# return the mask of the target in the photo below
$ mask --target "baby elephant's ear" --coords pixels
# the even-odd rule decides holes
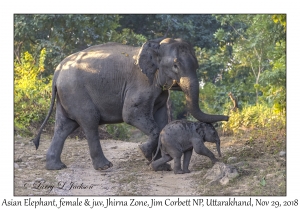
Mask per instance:
[[[204,136],[204,127],[205,127],[204,123],[200,122],[196,124],[196,131],[200,136]]]

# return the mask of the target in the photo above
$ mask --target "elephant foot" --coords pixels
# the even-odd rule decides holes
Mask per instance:
[[[220,160],[216,158],[211,160],[214,165],[216,162],[220,162]]]
[[[114,165],[109,161],[105,162],[104,164],[98,163],[100,164],[94,164],[93,162],[93,166],[95,170],[105,170],[112,167]]]
[[[180,169],[181,170],[174,170],[174,174],[184,174],[184,171]]]
[[[46,164],[46,169],[49,170],[60,170],[64,168],[67,168],[67,166],[63,163],[60,161],[54,162],[56,161],[47,161]]]
[[[188,169],[182,171],[185,173],[189,173],[192,172]]]
[[[171,165],[167,163],[163,164],[158,167],[157,167],[156,171],[172,171]]]
[[[171,165],[167,163],[165,163],[161,165],[159,165],[157,166],[152,163],[151,166],[152,170],[157,171],[172,171]]]
[[[146,142],[146,143],[139,145],[139,148],[143,154],[145,158],[149,161],[153,160],[152,159],[152,155],[153,149],[150,144]]]

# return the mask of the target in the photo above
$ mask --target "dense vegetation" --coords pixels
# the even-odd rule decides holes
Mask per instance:
[[[168,31],[168,37],[180,37],[188,41],[194,46],[199,65],[197,72],[200,82],[200,96],[199,100],[201,109],[208,113],[217,113],[230,114],[231,118],[228,123],[223,123],[221,127],[224,133],[231,134],[236,134],[243,130],[262,128],[277,130],[285,129],[286,97],[286,16],[281,14],[273,15],[269,14],[217,15],[162,15],[70,15],[49,15],[33,15],[15,14],[14,19],[14,115],[15,130],[22,134],[30,132],[30,128],[40,124],[43,120],[50,104],[52,75],[55,68],[64,57],[92,45],[113,41],[136,46],[141,46],[146,40],[162,36]],[[185,101],[182,93],[176,91],[171,93],[172,119],[191,118],[185,109]],[[113,134],[117,127],[120,136],[126,138],[124,125],[111,125],[106,129]],[[229,93],[238,101],[238,108],[233,109],[233,104],[230,98]]]

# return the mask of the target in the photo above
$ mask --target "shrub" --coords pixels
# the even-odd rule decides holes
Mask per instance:
[[[249,130],[261,128],[272,128],[272,130],[281,129],[285,128],[286,124],[286,116],[284,111],[279,113],[275,106],[273,107],[268,107],[267,104],[259,104],[252,106],[245,106],[242,110],[235,112],[231,112],[229,121],[222,124],[223,132],[231,134],[237,134],[243,130]]]
[[[29,126],[35,122],[39,122],[43,120],[49,108],[51,96],[51,77],[42,78],[40,73],[44,71],[44,63],[46,55],[46,49],[42,49],[38,60],[36,59],[28,52],[23,53],[20,60],[15,60],[14,65],[14,124],[16,130],[20,130],[24,132],[29,132]]]
[[[114,139],[127,140],[129,138],[129,134],[128,130],[130,127],[130,126],[124,123],[120,123],[122,124],[107,124],[106,126],[106,130],[109,134],[113,136]]]

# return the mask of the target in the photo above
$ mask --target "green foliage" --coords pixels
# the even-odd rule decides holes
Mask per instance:
[[[125,123],[120,123],[122,124],[110,124],[106,125],[106,130],[109,134],[113,136],[114,139],[127,140],[129,138],[129,134],[128,129],[131,127]]]
[[[284,28],[285,31],[286,29],[286,15],[284,14],[278,14],[276,15],[272,15],[272,18],[275,23],[277,23],[281,24]]]
[[[243,81],[244,80],[235,80],[231,83],[221,84],[208,82],[203,85],[203,88],[200,88],[199,99],[199,105],[202,110],[207,113],[216,114],[226,113],[226,116],[231,109],[233,105],[228,95],[230,91],[237,99],[239,108],[241,108],[247,104],[255,104],[255,102],[251,100],[255,94],[255,92],[251,92],[250,88],[251,82],[247,80]],[[222,82],[223,83],[224,79]]]
[[[125,28],[118,31],[120,15],[106,14],[97,15],[67,14],[32,14],[28,15],[20,14],[16,14],[14,17],[14,37],[15,59],[20,59],[21,53],[27,51],[36,57],[42,48],[47,48],[47,57],[45,61],[45,70],[44,75],[51,75],[56,66],[67,56],[93,45],[116,41],[123,43],[141,45],[145,38],[141,35],[137,35]]]
[[[39,122],[44,119],[46,113],[49,108],[50,101],[51,95],[51,77],[44,78],[40,75],[44,70],[44,63],[46,55],[46,49],[42,49],[40,53],[39,59],[35,59],[30,53],[26,52],[21,55],[20,62],[15,61],[14,64],[14,120],[15,128],[18,130],[28,131],[30,124],[34,122]]]
[[[113,40],[120,43],[135,46],[143,46],[141,45],[147,41],[147,40],[144,36],[139,34],[135,34],[131,29],[126,28],[121,30],[123,31],[120,33],[114,32],[115,36],[113,36]]]
[[[217,87],[212,83],[206,83],[202,89],[200,89],[199,99],[199,103],[201,110],[207,113],[217,113],[223,110],[223,109],[220,103],[219,102],[218,104],[216,100],[218,97],[218,99],[222,98],[224,99],[225,94],[224,92],[222,97],[221,94],[221,92],[217,90]],[[222,100],[218,101],[220,102]]]
[[[271,108],[265,104],[260,104],[253,106],[245,106],[242,110],[235,112],[231,112],[229,121],[222,124],[222,128],[225,133],[233,134],[237,134],[243,131],[265,128],[277,129],[279,130],[285,128],[286,120],[285,113],[278,113],[277,110],[271,107]]]
[[[196,46],[195,49],[195,54],[197,58],[199,66],[197,73],[202,82],[209,82],[213,83],[215,82],[218,75],[223,66],[224,60],[220,60],[216,59],[215,53],[216,53],[214,49],[201,48]]]
[[[186,118],[187,112],[186,107],[186,103],[184,93],[180,91],[170,91],[171,110],[172,111],[171,116],[172,114],[172,119],[177,120],[175,119],[179,119]]]
[[[274,108],[279,112],[285,111],[286,107],[286,45],[285,41],[281,41],[276,43],[276,45],[273,51],[269,53],[269,57],[272,58],[270,63],[273,69],[264,71],[261,76],[261,83],[262,85],[258,87],[262,92],[265,99],[269,104],[273,104]]]
[[[239,103],[248,103],[248,104],[268,102],[271,107],[271,103],[278,108],[278,111],[285,109],[286,104],[285,102],[286,98],[285,77],[286,73],[285,62],[285,15],[252,15],[215,15],[216,19],[220,22],[222,27],[218,29],[214,35],[219,43],[219,48],[217,52],[213,53],[210,59],[211,63],[219,64],[219,71],[215,71],[219,76],[215,80],[217,86],[225,86],[228,91],[235,93],[239,99]],[[275,23],[280,21],[280,24]]]
[[[266,186],[266,181],[264,176],[260,181],[260,185],[264,187]]]
[[[212,15],[206,14],[197,15],[189,14],[178,15],[174,14],[136,14],[130,15],[122,15],[120,21],[119,20],[121,26],[132,29],[135,33],[139,34],[143,34],[147,39],[151,39],[163,36],[169,28],[168,37],[177,38],[181,38],[191,43],[195,46],[210,48],[217,46],[213,39],[213,35],[215,31],[220,25]]]

